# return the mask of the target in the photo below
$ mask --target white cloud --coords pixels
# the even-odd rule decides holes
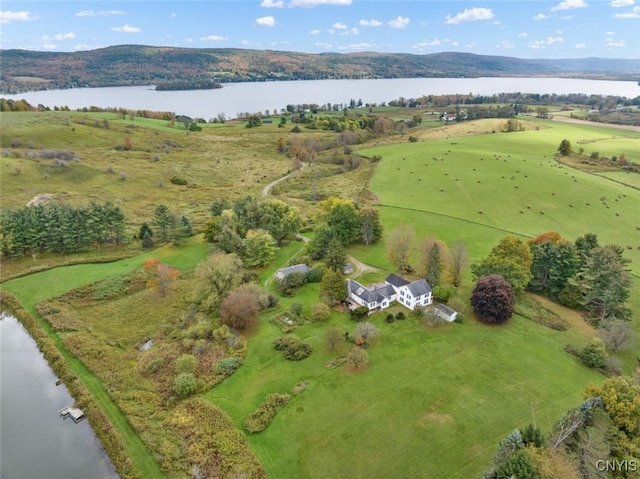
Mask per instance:
[[[396,19],[391,20],[387,22],[387,24],[390,28],[401,29],[406,28],[409,23],[410,23],[410,19],[407,17],[398,16]]]
[[[623,40],[618,40],[611,38],[606,38],[604,41],[605,46],[609,48],[622,47],[626,47],[626,42]]]
[[[38,18],[28,11],[0,11],[0,23],[6,24],[12,21],[33,21]]]
[[[632,11],[631,12],[615,14],[611,16],[614,18],[626,19],[631,18],[640,18],[640,7],[634,7]]]
[[[337,29],[339,30],[343,29],[347,29],[347,25],[341,22],[336,22],[338,23],[334,23],[331,28],[333,29]]]
[[[526,38],[528,37],[528,33],[524,32],[522,32],[517,35],[520,38]]]
[[[548,18],[545,14],[541,13],[540,13],[536,15],[531,19],[538,21],[539,20],[543,20]]]
[[[78,51],[85,50],[89,50],[91,47],[89,45],[83,44],[79,44],[74,47],[74,50]]]
[[[227,38],[222,36],[216,35],[210,35],[208,36],[200,37],[199,40],[205,42],[213,42],[227,40]]]
[[[468,49],[472,49],[476,47],[474,46],[477,46],[477,42],[472,42],[465,45],[464,48]]]
[[[261,17],[256,19],[254,23],[254,25],[260,26],[271,27],[275,26],[275,18],[272,16],[264,16],[266,17]]]
[[[610,6],[614,8],[626,7],[634,5],[635,1],[633,0],[611,0],[610,2]]]
[[[332,49],[333,47],[333,45],[329,43],[317,42],[316,41],[315,46],[320,47],[326,49]]]
[[[512,49],[516,46],[514,44],[506,40],[502,40],[498,46],[498,48],[505,49]]]
[[[243,40],[239,41],[239,44],[244,46],[248,46],[252,45],[252,42],[247,40]]]
[[[316,35],[320,33],[322,31],[319,29],[315,29],[308,32],[312,35]]]
[[[284,2],[281,0],[263,0],[260,5],[261,7],[266,8],[281,8],[284,6]]]
[[[351,5],[353,0],[292,0],[289,6],[292,7],[311,7],[319,5]]]
[[[566,15],[564,16],[559,16],[558,19],[563,20],[569,20],[574,18],[574,15]]]
[[[46,36],[41,37],[41,41],[45,42],[58,41],[62,41],[76,38],[76,37],[75,33],[71,32],[67,32],[69,33],[63,33],[57,34],[53,36],[49,36],[45,35]]]
[[[58,47],[54,44],[45,44],[44,43],[43,48],[49,50],[55,49]]]
[[[610,36],[612,36],[616,34],[616,32],[610,31],[606,32],[605,31],[605,35]]]
[[[101,11],[87,10],[76,12],[76,16],[83,17],[105,16],[126,15],[126,12],[118,10],[105,10]]]
[[[576,49],[583,49],[587,47],[587,44],[585,43],[577,43],[575,46]]]
[[[443,42],[437,38],[436,39],[429,41],[426,40],[413,45],[412,47],[413,49],[422,50],[429,47],[433,47],[440,46]]]
[[[130,26],[129,24],[125,24],[124,26],[118,27],[114,27],[110,28],[111,31],[127,33],[137,33],[141,32],[141,29],[137,27]]]
[[[566,0],[551,8],[551,11],[557,11],[570,10],[578,8],[583,8],[589,5],[583,0]]]
[[[360,51],[369,50],[375,49],[376,45],[374,42],[362,42],[364,43],[351,44],[347,46],[339,47],[337,48],[340,50],[356,50]]]
[[[494,15],[491,9],[483,8],[472,8],[470,9],[466,9],[462,12],[455,15],[456,16],[447,15],[446,18],[445,23],[450,24],[457,24],[466,21],[470,21],[487,20],[492,19]]]
[[[543,40],[539,40],[532,42],[528,44],[528,48],[533,49],[544,49],[545,47],[564,42],[564,39],[561,37],[548,37]]]
[[[368,20],[363,19],[359,21],[359,24],[363,26],[371,26],[375,27],[382,26],[383,24],[383,22],[374,19]]]

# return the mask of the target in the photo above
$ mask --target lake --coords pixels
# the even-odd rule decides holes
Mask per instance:
[[[55,386],[56,378],[34,341],[15,318],[1,313],[0,326],[0,475],[1,479],[110,479],[119,477],[86,419],[76,424],[70,419],[64,419],[59,416],[59,410],[73,403],[73,399],[64,385]]]
[[[416,98],[424,95],[461,94],[488,95],[515,92],[546,94],[559,94],[576,93],[625,96],[632,98],[640,95],[640,86],[634,81],[616,81],[546,78],[427,78],[419,79],[339,80],[322,80],[236,83],[224,84],[222,90],[156,91],[151,86],[99,88],[88,88],[31,92],[15,95],[8,95],[4,98],[24,99],[33,105],[66,106],[75,109],[92,106],[104,107],[121,107],[137,110],[167,111],[208,120],[223,112],[227,118],[237,117],[239,113],[252,113],[279,110],[290,104],[316,103],[320,105],[328,103],[347,103],[352,99],[361,100],[365,103],[384,103],[401,97]]]

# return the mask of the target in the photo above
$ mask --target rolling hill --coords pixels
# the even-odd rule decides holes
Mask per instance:
[[[95,50],[75,52],[47,52],[20,50],[1,50],[2,72],[0,76],[0,92],[7,93],[56,88],[93,87],[141,85],[188,79],[213,78],[220,82],[319,79],[396,78],[437,77],[524,76],[550,76],[636,80],[640,74],[640,59],[625,60],[596,58],[576,59],[527,59],[456,52],[447,52],[423,55],[367,52],[343,54],[335,53],[313,54],[294,52],[224,48],[218,49],[197,49],[135,45],[120,45]]]

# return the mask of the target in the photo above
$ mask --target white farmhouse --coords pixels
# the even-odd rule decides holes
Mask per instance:
[[[370,310],[377,309],[383,310],[390,306],[392,302],[397,301],[412,311],[417,307],[430,305],[433,301],[431,286],[423,279],[410,282],[399,276],[391,273],[386,279],[384,284],[377,284],[370,287],[367,287],[354,280],[347,280],[348,296],[353,304],[366,307]]]

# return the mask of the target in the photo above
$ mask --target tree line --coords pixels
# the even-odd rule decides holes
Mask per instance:
[[[15,209],[3,209],[0,215],[0,251],[3,257],[17,257],[38,253],[73,253],[94,245],[109,243],[120,244],[125,240],[125,216],[121,209],[108,201],[103,204],[93,203],[87,206],[75,206],[59,204],[42,204],[27,206]]]

